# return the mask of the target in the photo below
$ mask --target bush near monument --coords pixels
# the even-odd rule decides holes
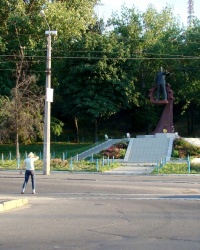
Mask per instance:
[[[187,156],[199,158],[200,156],[200,147],[197,147],[189,143],[183,139],[181,138],[177,139],[175,139],[173,143],[173,148],[172,157],[179,158],[186,158]]]
[[[116,159],[123,159],[125,157],[127,146],[128,148],[128,144],[125,142],[121,142],[116,144],[115,144],[109,148],[101,151],[100,154],[102,156],[112,158],[114,157]]]

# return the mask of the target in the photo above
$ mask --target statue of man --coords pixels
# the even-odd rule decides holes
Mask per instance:
[[[164,72],[162,67],[161,67],[159,72],[157,72],[156,77],[156,82],[157,92],[157,96],[156,100],[159,100],[160,98],[161,90],[162,92],[164,101],[165,100],[167,100],[166,84],[165,76],[170,74],[167,70],[165,71]]]

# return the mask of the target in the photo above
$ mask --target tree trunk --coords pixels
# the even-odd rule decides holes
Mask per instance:
[[[19,160],[20,158],[19,145],[18,137],[18,133],[16,133],[16,159]]]
[[[75,139],[76,143],[79,143],[79,134],[78,121],[77,117],[75,117],[74,120],[75,124],[76,138]]]
[[[15,92],[15,99],[16,97],[15,102],[15,116],[16,132],[15,130],[16,134],[16,152],[17,166],[19,169],[20,160],[19,145],[19,124],[18,109],[18,90],[16,87]],[[17,78],[17,82],[18,84],[18,80]]]

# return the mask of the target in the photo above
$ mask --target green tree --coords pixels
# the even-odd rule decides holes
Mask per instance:
[[[165,59],[170,56],[171,52],[168,46],[170,43],[168,39],[174,34],[180,33],[180,29],[178,27],[178,22],[173,15],[172,10],[168,5],[159,12],[153,5],[149,5],[148,9],[143,14],[134,8],[129,9],[123,6],[121,15],[114,15],[109,21],[110,26],[113,27],[113,31],[118,37],[118,41],[126,44],[125,50],[126,49],[128,57],[123,66],[122,66],[132,80],[133,84],[130,85],[130,89],[136,97],[132,103],[132,110],[137,116],[137,121],[143,121],[143,126],[140,123],[140,127],[144,127],[148,133],[158,120],[159,110],[156,110],[150,103],[148,99],[149,90],[155,83],[155,75],[157,70],[162,66],[167,69],[172,66],[171,61]],[[152,113],[157,113],[157,116],[150,114]],[[135,126],[136,122],[134,122]]]
[[[200,33],[200,22],[196,22],[193,26],[188,28],[183,32],[179,34],[173,42],[174,46],[176,46],[179,48],[177,50],[180,56],[178,62],[177,69],[175,72],[177,77],[175,79],[175,85],[177,93],[177,103],[181,104],[182,108],[182,114],[187,114],[187,130],[188,134],[194,133],[195,129],[199,128],[199,111],[200,101],[199,103],[200,90],[199,85],[200,81],[200,77],[198,73],[199,71],[199,56],[198,45],[200,41],[199,39]]]
[[[92,125],[93,123],[94,131],[94,141],[97,142],[98,132],[98,126],[101,119],[110,117],[121,109],[127,107],[128,103],[128,85],[129,83],[128,78],[120,67],[124,51],[122,46],[118,43],[114,36],[109,36],[101,34],[89,30],[81,39],[73,44],[71,55],[75,59],[66,60],[66,64],[62,71],[61,76],[65,71],[65,77],[60,83],[60,92],[62,95],[63,100],[67,100],[67,102],[63,102],[63,114],[70,114],[78,119],[89,120]]]
[[[0,94],[8,96],[15,107],[16,110],[25,113],[23,115],[31,113],[31,116],[38,115],[38,119],[43,112],[43,108],[39,114],[37,107],[33,115],[34,109],[26,111],[28,101],[24,95],[27,92],[21,91],[20,86],[36,95],[37,92],[38,98],[35,97],[37,102],[40,96],[38,92],[40,88],[38,86],[44,86],[45,68],[45,63],[46,55],[44,55],[46,44],[44,32],[48,28],[46,22],[39,15],[40,10],[44,8],[48,24],[52,30],[57,28],[59,35],[53,46],[56,50],[65,48],[64,44],[71,40],[75,39],[85,32],[88,26],[93,23],[93,16],[94,12],[93,8],[96,3],[95,0],[90,1],[88,0],[80,1],[76,0],[70,1],[55,1],[52,3],[46,0],[42,0],[34,1],[35,0],[26,1],[0,0],[0,50],[4,55],[0,57],[0,68],[3,72],[0,78],[1,83]],[[14,120],[18,121],[15,128],[17,142],[19,141],[18,137],[25,141],[29,138],[32,140],[34,136],[30,127],[36,120],[32,117],[32,122],[30,122],[30,126],[26,126],[26,119],[17,112],[13,112],[10,118],[10,125]],[[59,133],[58,128],[53,121],[53,133]],[[42,126],[43,122],[40,122],[37,126]],[[31,127],[37,130],[35,124]],[[61,127],[62,123],[59,123],[59,130]],[[30,107],[30,95],[29,97],[29,109]]]
[[[65,124],[56,118],[52,118],[51,123],[51,129],[52,133],[56,136],[58,136],[62,133],[63,129],[62,129],[64,125]]]

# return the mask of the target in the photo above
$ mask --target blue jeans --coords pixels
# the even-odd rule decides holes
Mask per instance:
[[[166,100],[167,100],[167,98],[166,85],[164,84],[157,84],[157,96],[156,100],[159,100],[160,98],[161,91],[163,94],[163,99]]]
[[[32,190],[36,189],[35,188],[35,171],[33,170],[26,170],[25,173],[25,179],[23,184],[22,189],[25,190],[27,184],[30,176],[31,176],[32,186]]]

